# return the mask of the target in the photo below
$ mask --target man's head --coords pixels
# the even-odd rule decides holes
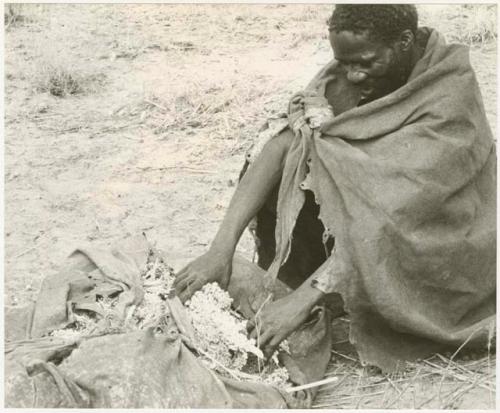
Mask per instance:
[[[382,97],[402,86],[406,82],[417,59],[416,37],[418,22],[418,15],[414,5],[406,4],[395,5],[383,4],[368,5],[354,4],[336,5],[334,12],[329,20],[330,42],[334,52],[334,57],[345,68],[348,80],[360,86],[363,99],[369,101]]]

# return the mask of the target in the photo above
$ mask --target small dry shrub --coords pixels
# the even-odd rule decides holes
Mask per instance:
[[[63,97],[67,95],[72,95],[84,92],[81,80],[75,75],[60,68],[54,68],[46,74],[45,82],[38,86],[41,91],[48,92],[55,96]]]
[[[31,4],[27,3],[23,4],[19,3],[9,3],[5,4],[4,11],[4,22],[6,31],[13,27],[20,26],[26,23],[38,22],[43,12],[47,5],[41,4]]]
[[[476,43],[483,43],[492,40],[496,40],[497,36],[497,4],[491,4],[475,5],[471,4],[469,5],[463,5],[464,10],[464,14],[467,14],[465,30],[463,34],[463,37],[467,43],[471,44]]]
[[[4,10],[4,22],[6,29],[16,24],[16,23],[24,21],[25,17],[22,12],[23,12],[21,4],[6,4]]]
[[[37,91],[47,93],[59,97],[66,97],[71,95],[86,94],[94,92],[103,84],[105,77],[103,74],[93,74],[83,73],[71,65],[66,65],[54,63],[41,65],[36,71],[35,80],[35,87]]]
[[[440,31],[446,37],[449,42],[455,42],[475,46],[481,46],[488,42],[495,41],[497,37],[497,4],[474,4],[452,5],[442,5],[432,4],[418,6],[420,24],[434,28]]]

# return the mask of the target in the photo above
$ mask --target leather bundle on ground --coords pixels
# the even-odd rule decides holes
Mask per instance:
[[[177,298],[168,296],[169,285],[165,278],[173,276],[171,270],[149,253],[152,248],[143,236],[128,239],[111,249],[93,246],[76,250],[57,274],[44,280],[37,301],[31,306],[6,309],[5,404],[9,407],[45,408],[62,407],[95,408],[278,408],[311,406],[313,394],[310,390],[289,393],[283,390],[287,377],[294,384],[301,385],[322,378],[328,361],[330,344],[326,311],[318,311],[316,319],[289,338],[290,354],[282,351],[278,359],[287,369],[275,365],[260,372],[253,370],[252,362],[259,350],[242,335],[243,339],[233,332],[233,342],[216,342],[198,326],[203,320],[194,321],[198,312],[208,314],[207,305],[212,305],[212,310],[231,314],[233,327],[240,330],[244,323],[228,306],[230,302],[249,316],[252,292],[260,285],[258,281],[261,275],[251,263],[235,263],[235,270],[229,290],[231,298],[211,285],[190,300],[191,310],[187,310]],[[209,296],[214,301],[210,304],[205,299]],[[257,278],[251,276],[249,272],[255,272]]]
[[[248,338],[246,332],[246,319],[231,308],[232,298],[215,283],[210,283],[194,294],[186,304],[186,313],[193,328],[193,345],[201,360],[207,367],[224,376],[241,380],[268,383],[280,388],[291,387],[287,370],[279,362],[277,354],[266,363],[262,352],[256,345],[255,340]],[[118,303],[118,296],[97,297],[98,310],[92,302],[89,307],[73,313],[74,321],[64,328],[51,331],[48,336],[64,338],[78,338],[115,333],[124,333],[151,328],[160,333],[167,327],[172,316],[167,297],[173,297],[173,284],[175,277],[174,271],[154,249],[150,249],[145,270],[141,274],[141,280],[144,293],[142,300],[138,305],[132,307],[125,318],[120,317],[115,308]],[[286,341],[282,348],[286,351]]]

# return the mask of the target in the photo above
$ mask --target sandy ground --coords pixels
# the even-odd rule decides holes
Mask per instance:
[[[6,135],[5,146],[6,168],[6,303],[21,302],[32,297],[44,276],[56,270],[61,261],[77,246],[86,241],[109,241],[142,231],[170,256],[176,269],[204,250],[214,233],[230,198],[245,151],[266,114],[286,107],[287,97],[303,86],[330,56],[324,40],[299,37],[308,30],[304,26],[296,33],[292,30],[297,21],[288,21],[278,6],[228,6],[228,13],[222,13],[221,7],[210,6],[208,16],[195,6],[69,6],[57,5],[37,10],[34,22],[13,28],[6,34]],[[57,66],[91,77],[104,77],[95,90],[84,95],[61,98],[34,90],[47,65],[55,60]],[[212,109],[204,124],[198,125],[196,107],[200,104]],[[145,100],[171,103],[165,115],[159,107],[146,104]],[[170,127],[160,124],[172,114],[181,118]],[[322,14],[314,9],[301,6],[302,10],[317,18]],[[284,33],[278,28],[280,24],[290,26]],[[155,113],[160,120],[156,125],[151,119]],[[194,127],[185,125],[192,118]]]
[[[5,36],[5,304],[22,305],[33,299],[44,277],[56,271],[66,256],[83,243],[93,241],[106,243],[142,232],[165,253],[174,269],[178,269],[207,248],[229,202],[245,152],[265,116],[284,110],[291,94],[301,89],[332,56],[328,45],[326,23],[332,6],[286,5],[25,5],[20,12],[24,20],[11,24]],[[496,51],[494,43],[486,43],[470,52],[483,95],[488,118],[494,131],[496,127]],[[58,97],[41,90],[56,69],[73,74],[86,91],[80,94]],[[249,258],[253,252],[250,238],[247,234],[239,247]]]

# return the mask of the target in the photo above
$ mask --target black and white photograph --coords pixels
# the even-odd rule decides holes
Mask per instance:
[[[3,273],[4,349],[3,389],[5,409],[217,409],[454,410],[496,410],[497,135],[497,3],[377,3],[3,3],[4,120],[4,269]]]

